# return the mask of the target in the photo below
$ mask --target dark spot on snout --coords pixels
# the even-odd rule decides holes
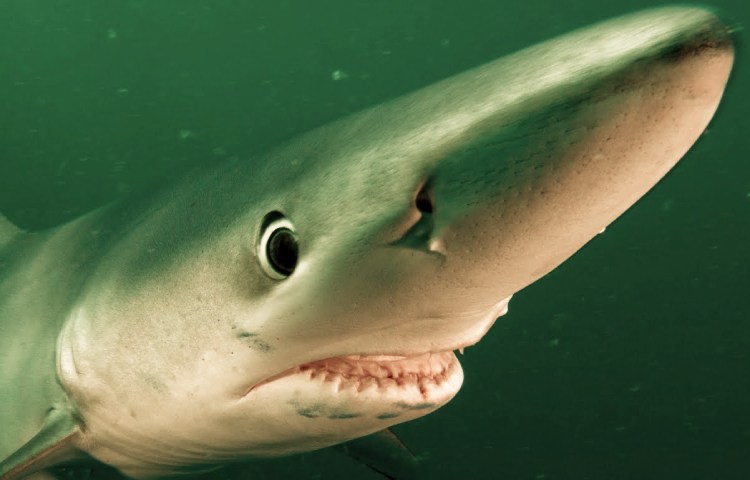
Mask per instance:
[[[322,403],[316,403],[309,405],[302,405],[298,400],[290,400],[289,403],[295,410],[298,415],[308,418],[314,418],[325,417],[332,420],[357,418],[362,416],[362,414],[334,407],[330,407]]]
[[[308,418],[317,418],[323,414],[326,408],[324,404],[318,403],[313,404],[309,405],[302,405],[297,399],[293,399],[288,402],[295,410],[298,415]]]
[[[394,404],[399,408],[406,410],[423,410],[437,407],[435,403],[428,402],[424,403],[410,404],[403,402],[399,402]]]
[[[147,385],[155,391],[159,393],[163,393],[167,391],[167,385],[160,379],[154,376],[145,374],[142,379],[146,385]]]
[[[334,412],[329,415],[328,416],[329,419],[345,419],[356,418],[361,416],[361,414],[352,412],[347,412],[343,411],[345,412]]]
[[[256,333],[245,331],[244,330],[239,332],[236,336],[241,339],[245,340],[248,344],[249,348],[263,352],[268,352],[273,349],[270,344],[264,340]]]
[[[301,407],[296,409],[296,411],[298,414],[307,418],[316,418],[320,416],[320,412],[314,408],[310,407],[304,408],[305,407]]]
[[[395,418],[401,415],[400,413],[382,413],[378,415],[375,417],[378,419],[388,419]]]

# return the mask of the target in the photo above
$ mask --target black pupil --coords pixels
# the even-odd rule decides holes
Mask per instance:
[[[269,262],[279,273],[287,276],[292,274],[296,266],[298,259],[298,246],[297,241],[292,231],[286,228],[280,228],[272,233],[268,241],[267,251]]]

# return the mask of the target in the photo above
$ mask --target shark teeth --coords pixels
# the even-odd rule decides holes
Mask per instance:
[[[354,355],[330,358],[307,363],[300,365],[294,369],[294,373],[306,373],[310,379],[316,379],[328,382],[338,382],[338,389],[342,390],[350,388],[355,388],[360,391],[373,387],[384,388],[418,385],[421,390],[426,390],[429,384],[439,384],[449,377],[458,363],[452,351],[447,352],[428,353],[413,357],[378,355],[365,356],[361,355]]]
[[[447,368],[453,363],[455,358],[452,352],[443,352],[439,353],[428,353],[413,357],[391,356],[382,355],[370,356],[347,356],[337,357],[306,363],[297,367],[297,371],[301,372],[312,371],[316,376],[323,373],[339,375],[345,378],[356,377],[390,378],[395,379],[412,375],[427,377],[432,377],[444,374]]]
[[[424,398],[428,397],[430,388],[439,387],[458,372],[460,375],[460,365],[452,350],[443,352],[427,353],[410,357],[389,355],[351,355],[329,358],[305,363],[267,378],[250,388],[243,396],[262,386],[293,375],[302,375],[311,381],[334,384],[339,392],[346,390],[361,392],[370,388],[384,389],[417,387]]]

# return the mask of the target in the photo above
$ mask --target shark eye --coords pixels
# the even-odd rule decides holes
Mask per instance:
[[[290,276],[294,271],[298,261],[299,251],[297,237],[294,227],[290,221],[278,212],[273,212],[266,217],[260,239],[258,251],[259,262],[264,272],[270,277],[277,280],[282,280]]]

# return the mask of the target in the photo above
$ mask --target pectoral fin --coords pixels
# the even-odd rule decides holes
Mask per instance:
[[[76,448],[72,440],[79,432],[79,428],[71,412],[66,409],[51,408],[42,429],[29,441],[3,461],[0,465],[0,479],[5,480],[12,480],[22,478],[41,472],[51,466],[64,461],[74,460],[86,456]]]
[[[353,440],[337,446],[338,449],[375,471],[389,479],[406,480],[419,478],[419,460],[405,445],[391,429],[384,429],[373,434]]]

